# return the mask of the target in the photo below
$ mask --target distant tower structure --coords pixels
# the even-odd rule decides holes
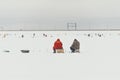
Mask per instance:
[[[77,23],[67,23],[67,30],[75,30],[76,32],[77,28]]]

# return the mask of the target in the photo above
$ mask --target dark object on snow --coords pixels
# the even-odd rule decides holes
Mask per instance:
[[[90,37],[90,34],[88,34],[88,37]]]
[[[33,39],[35,37],[35,33],[33,33]]]
[[[9,53],[11,51],[7,50],[5,50],[3,51]]]
[[[100,37],[103,35],[99,34],[97,35]]]
[[[24,35],[21,35],[22,38],[24,38]]]
[[[43,34],[44,37],[47,37],[47,34]]]
[[[31,51],[27,50],[21,50],[22,53],[29,53]]]

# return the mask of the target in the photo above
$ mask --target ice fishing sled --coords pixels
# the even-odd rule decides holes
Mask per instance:
[[[31,51],[29,50],[21,50],[22,53],[29,53]]]
[[[64,49],[56,49],[56,53],[64,53]]]

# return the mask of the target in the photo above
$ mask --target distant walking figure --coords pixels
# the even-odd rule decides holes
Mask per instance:
[[[79,50],[80,46],[80,42],[76,39],[75,38],[70,48],[72,50],[70,51],[74,53],[75,52],[81,52]]]
[[[62,45],[63,45],[61,41],[59,40],[61,39],[57,39],[54,43],[53,50],[55,54],[56,52],[59,53],[64,53]]]

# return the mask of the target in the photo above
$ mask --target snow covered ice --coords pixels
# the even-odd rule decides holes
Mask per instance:
[[[120,76],[120,63],[119,65],[120,57],[120,48],[119,50],[120,44],[120,31],[1,31],[0,34],[0,64],[1,62],[0,69],[0,79],[3,80],[118,80],[120,79],[119,74]],[[54,42],[58,37],[62,41],[65,52],[64,54],[53,54],[53,50],[52,49]],[[80,53],[71,53],[70,48],[70,46],[75,38],[79,40],[80,42]],[[22,53],[21,50],[30,50],[30,52],[28,53]]]

